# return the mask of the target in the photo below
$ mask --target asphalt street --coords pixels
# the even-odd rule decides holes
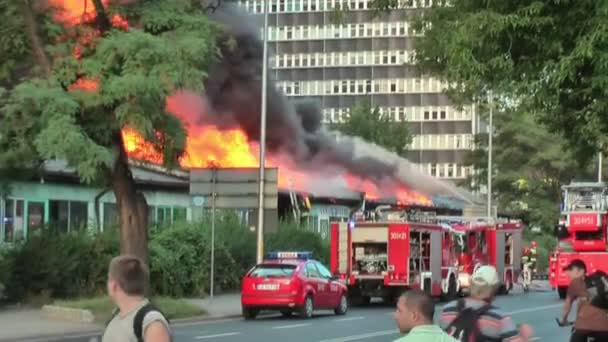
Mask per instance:
[[[257,341],[331,342],[363,341],[372,342],[392,341],[399,336],[392,317],[393,307],[372,303],[369,307],[351,308],[346,316],[337,316],[329,312],[319,312],[310,320],[301,319],[296,316],[288,318],[273,315],[259,318],[254,321],[245,321],[241,319],[230,319],[211,322],[195,322],[173,326],[175,342],[212,341],[216,342]],[[535,332],[534,340],[555,342],[568,341],[570,329],[557,327],[554,318],[560,315],[562,303],[554,292],[530,292],[498,297],[497,306],[512,315],[514,322],[531,324]],[[91,336],[76,336],[74,337],[64,337],[58,340],[74,342],[91,342]],[[56,339],[29,339],[28,342],[59,341]],[[438,302],[438,309],[442,304]]]

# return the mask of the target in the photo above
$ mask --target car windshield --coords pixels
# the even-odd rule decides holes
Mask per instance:
[[[250,274],[249,277],[256,278],[274,278],[291,277],[296,269],[296,265],[280,264],[263,264],[255,267]]]

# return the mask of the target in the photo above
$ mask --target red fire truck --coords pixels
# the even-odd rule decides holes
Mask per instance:
[[[377,221],[353,220],[346,222],[331,223],[331,248],[330,267],[333,274],[339,276],[348,286],[352,304],[368,303],[371,297],[381,297],[388,301],[393,301],[404,288],[420,288],[433,296],[454,297],[459,293],[458,270],[455,235],[451,227],[439,224],[422,216],[414,219],[411,215],[405,215],[395,212],[385,215],[376,215]]]
[[[501,292],[507,294],[518,280],[521,269],[521,252],[523,224],[519,222],[514,222],[500,219],[495,222],[490,222],[484,219],[462,218],[455,218],[440,218],[444,221],[449,222],[456,232],[460,233],[458,262],[459,268],[459,287],[463,293],[468,292],[471,276],[476,268],[482,265],[493,265],[502,277]]]
[[[563,193],[562,216],[555,232],[558,239],[558,244],[549,261],[549,280],[552,288],[557,289],[560,298],[565,298],[570,280],[562,269],[574,259],[580,259],[586,264],[588,273],[592,273],[598,270],[608,272],[608,236],[608,186],[603,183],[572,183],[562,187]]]

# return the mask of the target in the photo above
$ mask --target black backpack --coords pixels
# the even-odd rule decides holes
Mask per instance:
[[[489,303],[477,309],[469,308],[465,308],[465,299],[459,299],[457,303],[458,315],[450,324],[446,329],[447,334],[462,342],[501,342],[501,339],[493,339],[482,335],[480,331],[477,323],[480,317],[486,313],[491,307]]]
[[[150,312],[156,311],[160,313],[170,325],[170,322],[162,312],[155,306],[151,303],[147,303],[147,304],[141,307],[137,312],[134,318],[133,323],[133,330],[134,334],[139,342],[144,342],[143,329],[143,321],[146,315]],[[118,308],[114,309],[110,318],[106,324],[106,328],[112,320],[117,316],[119,312]]]
[[[604,310],[608,310],[608,276],[605,272],[601,271],[597,271],[590,275],[585,278],[585,283],[587,291],[589,295],[588,302],[592,305],[599,308]]]

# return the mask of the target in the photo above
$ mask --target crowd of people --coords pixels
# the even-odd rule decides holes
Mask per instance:
[[[485,342],[496,341],[521,342],[530,341],[533,336],[532,328],[527,323],[516,326],[511,317],[495,306],[494,302],[500,283],[496,269],[491,266],[481,266],[473,273],[470,290],[470,296],[446,304],[440,312],[437,325],[434,323],[435,305],[432,298],[422,291],[416,290],[408,290],[400,296],[397,302],[394,318],[399,329],[403,336],[394,342]],[[109,266],[107,286],[108,293],[117,308],[108,323],[101,339],[102,342],[168,342],[172,341],[170,323],[159,309],[153,306],[148,299],[149,287],[149,271],[142,259],[132,256],[120,256],[113,259]],[[570,342],[587,342],[589,338],[595,342],[608,342],[608,310],[599,307],[590,298],[597,295],[597,289],[590,288],[585,264],[579,260],[574,260],[565,268],[571,280],[561,319],[558,323],[562,325],[568,325],[567,319],[574,301],[578,300],[578,310]]]

